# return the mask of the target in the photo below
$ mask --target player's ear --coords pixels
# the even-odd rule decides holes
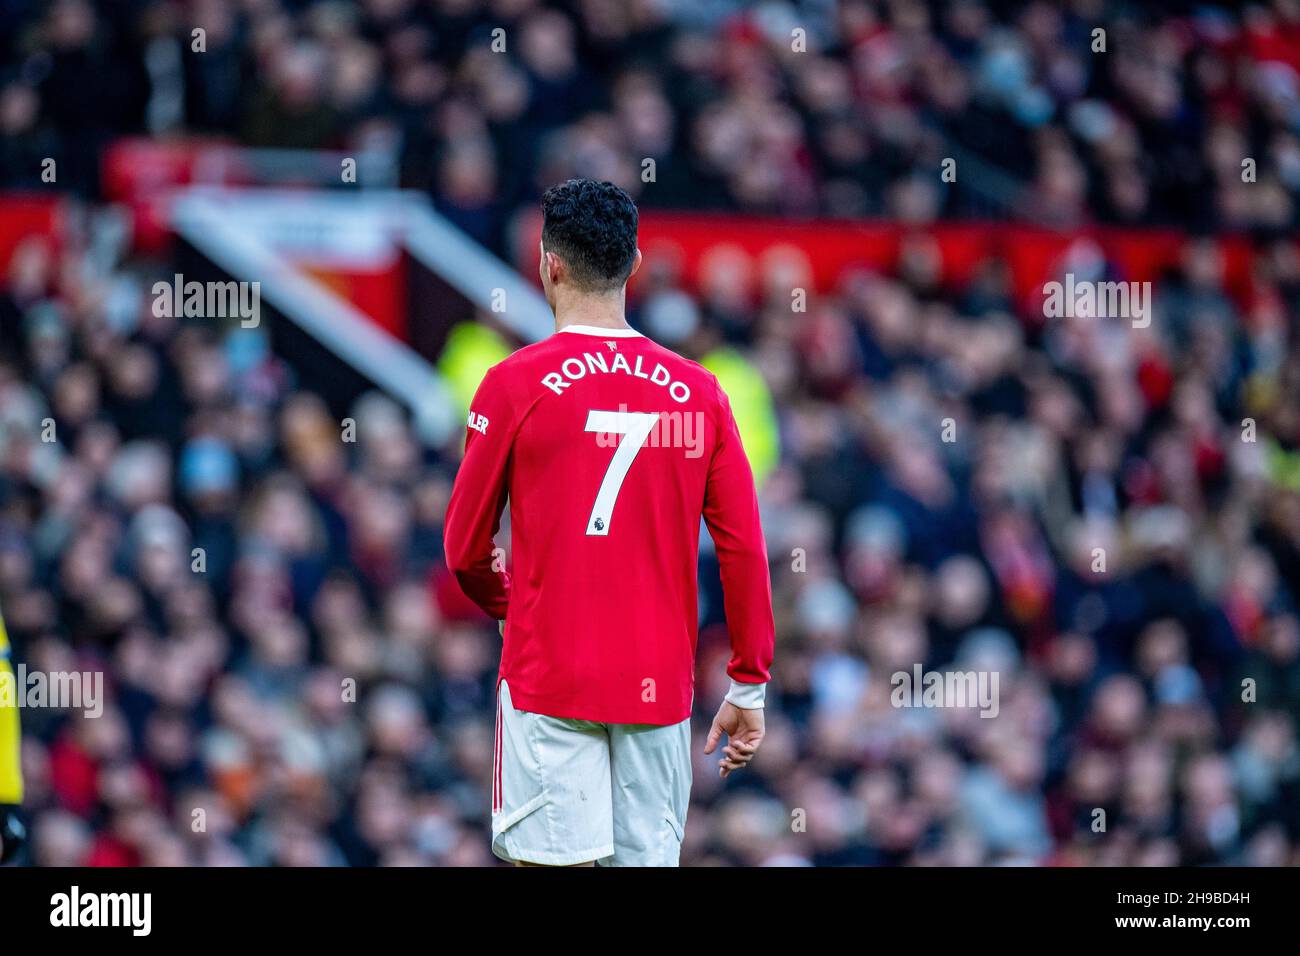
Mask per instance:
[[[640,249],[637,248],[628,278],[635,275],[643,261],[643,257]]]
[[[560,281],[564,275],[565,267],[562,258],[551,252],[544,252],[544,266],[550,281],[553,285]]]

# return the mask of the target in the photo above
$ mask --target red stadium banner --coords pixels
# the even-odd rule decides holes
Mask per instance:
[[[929,251],[939,255],[939,278],[944,286],[959,287],[968,282],[983,262],[1002,261],[1008,267],[1016,300],[1038,312],[1042,284],[1060,276],[1070,256],[1099,250],[1124,281],[1155,281],[1180,263],[1188,244],[1197,241],[1176,230],[1096,228],[1065,232],[1017,224],[986,222],[952,222],[913,226],[889,222],[820,220],[800,222],[729,214],[700,214],[643,210],[640,222],[640,244],[646,259],[642,274],[662,266],[675,270],[685,288],[696,291],[715,268],[737,270],[755,296],[770,275],[807,277],[817,291],[829,291],[854,269],[894,273],[906,252]],[[1244,235],[1213,238],[1223,256],[1226,288],[1242,299],[1249,293],[1251,244]],[[515,258],[521,273],[536,277],[541,214],[530,214],[521,224]]]
[[[313,197],[330,195],[309,182],[300,184],[303,202],[292,207],[287,214],[268,217],[270,241],[304,272],[356,307],[392,336],[405,341],[407,337],[404,265],[400,248],[387,226],[372,216],[358,222],[333,215],[327,204],[312,202]],[[259,180],[248,155],[231,142],[217,139],[189,138],[165,142],[123,137],[106,150],[102,164],[105,194],[131,211],[135,251],[153,254],[165,253],[172,239],[171,205],[179,190],[199,182],[234,187],[255,185]]]
[[[132,217],[134,246],[138,251],[156,254],[165,251],[170,241],[169,210],[175,189],[195,182],[197,169],[205,152],[214,146],[230,144],[223,141],[188,138],[165,142],[136,138],[121,138],[105,150],[102,163],[103,188],[107,197],[128,207]]]
[[[63,238],[63,202],[59,197],[33,194],[0,193],[0,282],[7,283],[10,265],[15,251],[24,243],[35,237],[44,236],[53,247],[57,247]]]

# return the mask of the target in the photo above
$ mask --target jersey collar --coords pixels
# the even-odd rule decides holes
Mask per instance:
[[[635,337],[640,337],[641,333],[632,328],[614,329],[582,325],[567,325],[558,331],[562,333],[569,332],[606,338]]]

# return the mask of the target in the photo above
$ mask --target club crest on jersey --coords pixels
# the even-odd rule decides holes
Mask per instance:
[[[468,415],[467,422],[468,427],[477,431],[481,434],[485,435],[488,427],[488,419],[483,415],[470,411]]]

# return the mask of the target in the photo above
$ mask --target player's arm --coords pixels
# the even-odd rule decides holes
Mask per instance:
[[[23,841],[25,831],[17,811],[23,797],[23,785],[20,756],[21,743],[17,697],[18,690],[10,662],[10,647],[2,619],[0,619],[0,863],[6,862],[16,855]]]
[[[763,737],[765,692],[774,650],[774,626],[767,552],[761,525],[755,483],[728,400],[719,387],[719,438],[710,464],[703,515],[710,532],[720,566],[726,620],[733,652],[727,670],[732,685],[711,727],[704,752],[712,753],[724,732],[729,738],[720,767],[722,777],[750,762]]]
[[[484,377],[471,404],[467,426],[465,454],[453,485],[444,525],[444,546],[448,566],[455,575],[463,591],[489,615],[499,620],[505,619],[509,596],[510,580],[505,570],[494,570],[493,539],[499,528],[508,493],[508,467],[514,432],[514,420],[497,369],[493,367]]]

